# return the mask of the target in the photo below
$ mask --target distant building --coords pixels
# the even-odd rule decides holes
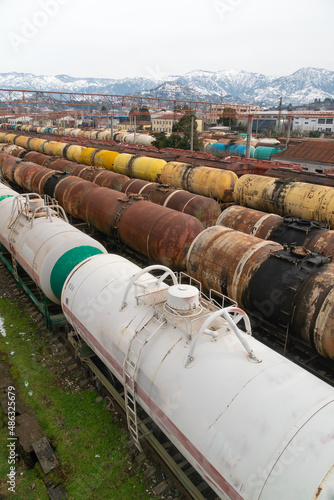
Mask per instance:
[[[328,116],[329,117],[323,115],[318,117],[314,116],[310,117],[311,116],[306,116],[294,117],[293,124],[293,130],[302,132],[311,131],[318,131],[330,133],[334,133],[334,120],[333,118],[334,114],[332,111],[332,117]]]
[[[320,131],[326,133],[334,133],[334,112],[321,112],[317,113],[316,111],[294,111],[282,110],[280,114],[278,110],[258,111],[253,117],[253,132],[257,131],[260,132],[274,126],[275,129],[285,130],[287,128],[290,116],[292,116],[292,125],[291,130],[302,134],[311,131]],[[236,120],[245,124],[247,124],[247,117],[242,118]]]
[[[152,131],[157,132],[164,132],[168,134],[172,133],[173,126],[178,120],[184,116],[184,114],[180,113],[169,113],[171,114],[166,114],[153,117],[152,118]]]
[[[254,114],[253,119],[253,124],[252,128],[253,132],[260,132],[274,126],[275,130],[279,128],[282,130],[288,125],[288,112],[283,111],[279,114],[278,110],[259,110]],[[248,121],[248,117],[244,117],[242,118],[237,118],[237,122],[240,122],[246,126]],[[278,125],[280,121],[280,126]]]
[[[3,120],[12,125],[17,125],[15,124],[20,123],[29,124],[33,119],[29,116],[13,117],[12,115],[7,115],[9,116],[2,116]],[[4,120],[5,119],[7,120]]]
[[[334,140],[304,139],[294,139],[294,142],[285,150],[275,154],[272,158],[273,159],[278,162],[287,163],[297,163],[302,166],[305,170],[312,171],[322,172],[325,170],[334,168]]]
[[[114,119],[117,120],[118,120],[119,123],[128,122],[129,122],[129,115],[114,115]]]
[[[165,114],[157,116],[152,117],[152,132],[164,132],[167,134],[172,134],[173,125],[183,117],[185,113],[168,113],[170,114]],[[204,125],[202,119],[196,119],[197,125],[197,132],[202,134]]]
[[[258,105],[241,105],[235,104],[219,103],[221,104],[212,105],[211,110],[206,116],[206,123],[210,125],[211,124],[217,124],[218,120],[224,116],[224,110],[227,108],[231,108],[238,113],[249,114],[257,112],[261,109]],[[237,118],[238,122],[240,120]]]

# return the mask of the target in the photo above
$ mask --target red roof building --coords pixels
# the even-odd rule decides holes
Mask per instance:
[[[326,140],[310,139],[308,140],[303,140],[298,143],[293,144],[289,144],[289,148],[274,155],[274,160],[283,163],[299,163],[305,170],[322,172],[325,169],[334,168],[334,140]]]

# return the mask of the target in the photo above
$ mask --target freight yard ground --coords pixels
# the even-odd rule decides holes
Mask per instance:
[[[157,472],[147,480],[142,472],[153,466],[146,460],[139,466],[135,464],[127,445],[128,437],[120,418],[117,414],[106,410],[107,403],[93,388],[88,381],[80,385],[85,376],[77,379],[73,370],[67,370],[65,363],[68,353],[55,337],[46,332],[41,315],[35,311],[29,299],[22,293],[18,293],[11,276],[1,262],[0,267],[0,397],[1,404],[0,413],[0,498],[31,499],[65,498],[76,499],[165,499],[171,500],[177,496],[178,492],[167,490],[162,496],[155,494],[153,487],[163,480],[162,472]],[[9,492],[8,474],[12,471],[7,444],[10,430],[7,424],[8,401],[5,393],[10,386],[16,400],[15,433],[21,439],[15,442],[15,493]],[[42,436],[46,436],[55,452],[60,465],[46,475],[31,448],[31,442],[39,440]],[[60,486],[65,493],[55,489]]]

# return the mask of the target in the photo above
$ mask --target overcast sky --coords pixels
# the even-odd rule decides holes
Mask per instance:
[[[0,0],[1,16],[1,73],[14,71],[48,75],[65,74],[77,77],[95,77],[118,78],[151,75],[157,77],[169,75],[179,75],[197,69],[216,71],[227,69],[245,70],[271,75],[286,75],[307,66],[334,70],[334,31],[333,27],[334,11],[334,0],[170,0],[163,2],[156,0],[125,0],[119,1],[91,0]]]

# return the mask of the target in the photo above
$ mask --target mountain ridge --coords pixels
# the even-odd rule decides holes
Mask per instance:
[[[334,99],[334,72],[323,68],[306,67],[300,69],[289,75],[281,76],[268,76],[261,73],[230,69],[213,72],[199,69],[180,75],[174,75],[166,76],[153,71],[150,75],[115,79],[105,78],[83,77],[79,78],[64,74],[56,75],[35,75],[31,73],[20,73],[16,72],[0,73],[0,88],[13,89],[107,94],[148,96],[175,99],[233,103],[254,104],[265,106],[276,106],[281,96],[285,105],[305,105],[317,99]]]

